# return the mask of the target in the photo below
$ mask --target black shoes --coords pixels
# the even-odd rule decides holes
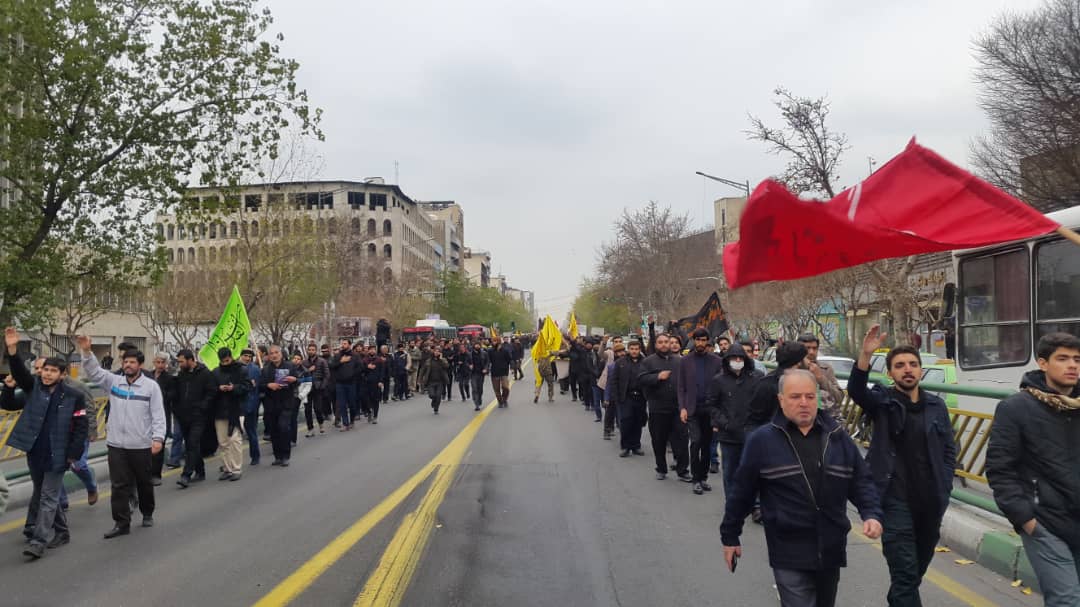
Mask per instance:
[[[282,460],[280,459],[275,459],[271,465],[274,466],[281,466],[282,464]]]
[[[624,458],[628,457],[632,454],[630,450],[624,450],[620,452],[619,457]]]
[[[182,489],[187,489],[191,481],[190,477],[186,475],[182,475],[177,481],[177,485]]]
[[[693,476],[688,472],[680,472],[676,474],[681,481],[689,483],[693,482]]]
[[[656,475],[656,479],[659,480],[665,480],[667,476],[665,472],[657,472]]]
[[[707,492],[711,492],[712,491],[712,487],[709,483],[705,481],[702,481],[699,483],[703,490]]]
[[[36,560],[41,558],[44,556],[45,548],[42,544],[36,543],[31,544],[23,550],[22,554],[31,558],[31,560]]]
[[[693,493],[697,495],[703,495],[704,491],[701,482],[695,482],[692,489]]]
[[[232,473],[227,471],[223,471],[220,475],[218,480],[221,481],[226,481],[228,480],[232,477]]]
[[[606,440],[612,440],[612,433],[608,431],[605,430],[603,434],[603,439]]]
[[[111,539],[119,536],[126,535],[130,534],[130,526],[125,526],[115,525],[114,528],[104,534],[104,539]]]
[[[757,523],[755,524],[763,525],[763,516],[762,512],[760,508],[755,507],[752,511],[751,516],[752,522]]]
[[[713,461],[710,465],[710,473],[713,474],[718,474],[719,472],[719,463]]]
[[[197,473],[191,478],[191,482],[198,482],[205,481],[206,478],[205,473]]]
[[[284,467],[288,467],[290,464],[289,459],[283,459],[279,465],[279,466]]]
[[[538,403],[539,397],[540,396],[535,396],[534,399],[534,404]]]
[[[154,526],[154,521],[152,516],[143,516],[141,526],[145,528],[149,528]]]
[[[633,454],[639,456],[644,456],[645,452],[641,449],[637,448],[632,450]]]
[[[153,476],[151,481],[153,486],[157,487],[162,485],[162,478],[159,476]]]

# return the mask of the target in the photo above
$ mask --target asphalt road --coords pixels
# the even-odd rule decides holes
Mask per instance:
[[[530,386],[515,384],[509,408],[475,413],[470,403],[447,402],[436,417],[422,398],[384,406],[379,425],[301,440],[287,470],[264,465],[246,470],[243,481],[223,484],[211,479],[181,492],[171,476],[157,492],[156,527],[107,541],[101,535],[112,526],[107,498],[91,508],[75,496],[69,516],[73,542],[30,564],[21,554],[23,543],[16,522],[25,511],[8,512],[0,521],[0,605],[276,605],[502,605],[527,606],[776,605],[761,528],[749,524],[743,540],[744,556],[735,575],[724,570],[717,529],[724,501],[717,477],[712,494],[694,496],[689,485],[673,479],[655,481],[646,433],[646,457],[617,458],[618,441],[601,441],[601,428],[579,404],[557,395],[556,404],[532,404]],[[1007,582],[977,565],[957,566],[955,553],[937,554],[932,581],[924,582],[924,605],[1041,605],[1037,596],[1025,597]],[[848,567],[842,573],[839,605],[883,605],[889,577],[879,548],[862,537],[851,537]]]

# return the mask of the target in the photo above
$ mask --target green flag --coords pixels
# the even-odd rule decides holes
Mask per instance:
[[[248,346],[248,342],[251,330],[249,318],[238,289],[235,285],[232,293],[220,319],[208,341],[199,352],[199,357],[206,366],[212,370],[219,366],[219,361],[217,353],[220,348],[227,347],[232,351],[234,357],[238,357],[241,351]]]

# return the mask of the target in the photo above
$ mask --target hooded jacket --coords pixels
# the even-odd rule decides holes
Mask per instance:
[[[748,357],[740,344],[733,343],[723,358],[722,371],[712,377],[706,403],[713,413],[713,426],[719,430],[717,438],[720,442],[731,444],[741,444],[745,442],[747,419],[755,388],[758,381],[764,374],[758,369],[754,360]],[[737,374],[729,367],[732,357],[742,357],[745,362],[743,369]]]
[[[1080,428],[1080,410],[1060,411],[1040,401],[1024,389],[1031,388],[1052,394],[1043,371],[1031,371],[1024,375],[1021,384],[1021,391],[1001,401],[996,408],[993,426],[986,455],[987,477],[997,504],[1019,534],[1023,524],[1032,519],[1068,544],[1073,551],[1080,550]],[[1080,385],[1071,394],[1071,398],[1080,398]]]

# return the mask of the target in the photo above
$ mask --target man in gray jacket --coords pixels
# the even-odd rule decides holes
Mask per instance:
[[[111,505],[115,526],[103,536],[107,539],[130,533],[131,508],[128,501],[134,489],[137,493],[143,528],[153,526],[154,498],[151,470],[151,456],[161,451],[165,438],[166,422],[162,395],[159,385],[153,380],[144,376],[140,367],[138,351],[125,351],[122,361],[122,375],[115,375],[103,369],[92,352],[90,338],[84,335],[76,336],[76,345],[82,357],[82,370],[88,380],[97,383],[109,393],[110,410],[107,427],[108,464],[112,486]]]

